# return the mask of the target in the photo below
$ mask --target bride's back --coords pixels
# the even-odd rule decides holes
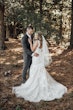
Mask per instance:
[[[35,51],[34,52],[34,53],[38,53],[40,55],[38,56],[37,57],[33,55],[32,60],[33,65],[34,64],[38,64],[42,63],[42,55],[43,57],[42,50],[42,46],[40,49],[40,41],[38,40],[37,39],[38,45]]]

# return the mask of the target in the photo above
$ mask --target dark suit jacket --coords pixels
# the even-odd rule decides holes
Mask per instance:
[[[33,52],[31,50],[30,45],[28,41],[28,38],[30,38],[26,35],[28,34],[24,35],[21,41],[22,43],[23,49],[26,55],[27,53],[28,57],[29,55],[30,57]],[[33,38],[32,37],[32,39],[33,39]]]

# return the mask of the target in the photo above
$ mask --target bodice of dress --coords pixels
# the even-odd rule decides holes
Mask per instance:
[[[38,45],[34,53],[36,53],[40,54],[42,50],[40,47],[40,41],[38,39]]]
[[[43,59],[42,61],[43,57],[42,52],[42,48],[38,48],[40,47],[40,41],[38,39],[38,46],[35,51],[34,53],[38,53],[40,55],[38,57],[34,56],[32,58],[32,64],[36,65],[37,64],[44,64],[42,63]]]

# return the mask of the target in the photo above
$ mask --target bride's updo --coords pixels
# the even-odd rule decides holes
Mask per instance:
[[[42,32],[40,31],[36,32],[35,32],[34,36],[34,40],[39,40],[40,42],[40,48],[42,48]]]

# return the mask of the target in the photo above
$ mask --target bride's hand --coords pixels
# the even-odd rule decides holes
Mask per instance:
[[[38,53],[34,53],[34,56],[38,57],[40,55]]]

